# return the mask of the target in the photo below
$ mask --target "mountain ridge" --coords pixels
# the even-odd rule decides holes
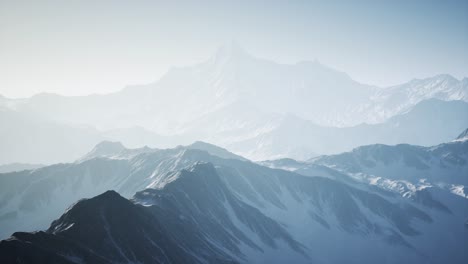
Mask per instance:
[[[0,215],[8,215],[8,209],[19,208],[20,219],[34,221],[40,218],[45,209],[57,208],[55,212],[48,212],[50,227],[45,232],[27,233],[15,233],[13,237],[0,243],[0,250],[9,251],[4,256],[14,256],[15,249],[23,248],[26,257],[47,247],[45,258],[62,260],[64,254],[73,260],[91,258],[104,262],[154,262],[153,257],[162,262],[165,253],[188,258],[184,261],[196,262],[200,259],[211,259],[213,264],[223,260],[244,263],[268,262],[273,263],[304,263],[328,261],[338,263],[346,260],[357,263],[377,261],[384,254],[391,263],[410,259],[412,263],[426,263],[430,260],[435,263],[462,263],[467,258],[463,253],[464,233],[460,229],[466,216],[466,198],[435,186],[429,186],[424,181],[413,191],[408,183],[409,193],[387,188],[371,178],[370,183],[356,179],[346,171],[320,165],[284,160],[278,166],[303,168],[292,172],[281,169],[271,169],[240,158],[232,158],[223,151],[224,158],[193,148],[201,145],[197,143],[191,146],[143,152],[135,156],[127,156],[117,147],[118,156],[104,152],[99,156],[80,162],[50,166],[33,171],[0,175],[0,194],[5,195],[0,201]],[[431,147],[451,162],[450,152],[454,158],[458,152],[450,146],[457,146],[463,151],[465,142],[448,142],[449,149]],[[96,197],[101,203],[88,203],[95,198],[84,200],[67,209],[69,204],[83,197]],[[79,193],[76,198],[55,195],[57,185],[63,193]],[[363,247],[369,248],[372,253],[356,257],[355,251]],[[77,246],[76,241],[100,254],[90,256],[89,251]],[[14,207],[4,201],[23,200],[22,206]],[[4,190],[27,190],[28,195],[12,197],[18,193]],[[331,249],[341,248],[340,254],[323,254]],[[20,228],[19,221],[1,222],[5,228],[12,223]],[[93,192],[85,193],[81,187],[93,186]],[[105,191],[114,189],[131,200],[127,200],[115,193]],[[221,150],[202,142],[201,148]],[[35,218],[26,217],[25,210],[33,211]],[[94,222],[99,223],[93,232],[87,231]],[[34,229],[47,229],[42,222]],[[448,241],[442,246],[435,237]],[[160,243],[167,245],[174,242],[174,247],[161,247]],[[28,178],[35,179],[37,185],[28,183]],[[173,253],[181,247],[185,253]],[[85,203],[87,210],[78,210]],[[25,226],[30,227],[35,223],[29,222]],[[68,242],[60,243],[66,237]]]
[[[396,86],[380,88],[359,83],[345,74],[317,62],[304,62],[293,64],[282,64],[252,56],[234,44],[217,52],[204,62],[184,67],[175,68],[155,82],[126,89],[112,94],[75,97],[58,96],[50,94],[44,94],[20,100],[0,100],[0,107],[48,122],[64,125],[83,134],[76,137],[76,144],[62,149],[74,153],[57,153],[50,161],[44,160],[49,156],[42,153],[41,160],[0,160],[0,163],[20,162],[31,163],[44,163],[67,162],[77,158],[76,151],[83,151],[81,147],[89,137],[118,141],[133,147],[151,146],[161,148],[173,147],[179,144],[186,144],[199,140],[216,144],[252,159],[258,160],[279,158],[287,156],[298,159],[315,154],[328,154],[346,151],[355,146],[348,142],[358,141],[362,144],[385,143],[435,144],[447,141],[447,137],[456,137],[450,133],[462,127],[434,126],[435,130],[427,130],[431,139],[424,141],[422,137],[400,136],[404,130],[393,124],[399,132],[394,135],[385,132],[385,124],[414,110],[427,101],[438,100],[455,104],[459,101],[468,102],[468,82],[444,75],[415,80]],[[303,147],[289,137],[298,132],[281,128],[282,122],[287,122],[289,116],[296,116],[310,132],[319,138]],[[321,141],[333,146],[335,142],[331,135],[366,133],[370,125],[377,127],[378,132],[355,136],[341,147],[335,146],[329,149],[319,145]],[[417,122],[427,124],[434,120],[422,115]],[[97,130],[88,136],[82,129],[82,125]],[[47,134],[42,138],[34,138],[33,144],[48,140]],[[411,123],[406,125],[409,134],[417,132]],[[12,134],[10,142],[22,142]],[[360,141],[360,138],[373,138],[374,141]],[[36,130],[39,125],[35,124],[29,130]],[[9,121],[7,127],[12,127],[15,122]],[[464,113],[453,113],[455,117]]]

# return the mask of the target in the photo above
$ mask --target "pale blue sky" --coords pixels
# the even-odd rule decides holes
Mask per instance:
[[[324,64],[348,73],[353,78],[361,82],[383,86],[401,83],[414,78],[422,78],[441,73],[449,73],[460,79],[468,74],[468,1],[434,1],[428,0],[398,1],[242,1],[98,1],[42,1],[0,0],[0,94],[13,97],[26,96],[41,92],[53,92],[70,95],[78,95],[116,91],[127,85],[152,82],[156,80],[172,66],[188,65],[207,59],[221,44],[234,39],[248,51],[257,56],[283,63],[317,59]]]

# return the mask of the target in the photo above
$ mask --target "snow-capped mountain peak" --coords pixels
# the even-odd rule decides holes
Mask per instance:
[[[86,153],[85,157],[81,159],[90,159],[96,157],[109,157],[117,155],[122,151],[126,148],[125,147],[121,142],[103,141],[99,143],[87,154]]]

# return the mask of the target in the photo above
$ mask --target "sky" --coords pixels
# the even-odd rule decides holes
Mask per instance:
[[[441,0],[383,1],[379,0],[333,1],[244,1],[155,1],[144,0],[132,1],[70,0],[44,1],[0,0],[0,94],[9,97],[26,97],[43,92],[51,92],[66,95],[82,95],[117,91],[128,85],[151,83],[157,80],[172,67],[190,65],[206,60],[224,43],[234,40],[253,55],[282,63],[295,63],[299,61],[317,59],[323,64],[347,73],[359,82],[381,86],[395,85],[416,78],[423,78],[442,73],[448,73],[460,79],[468,75],[468,1]]]

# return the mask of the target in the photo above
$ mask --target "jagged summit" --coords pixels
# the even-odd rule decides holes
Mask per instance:
[[[108,190],[101,194],[94,197],[88,199],[84,199],[80,200],[69,208],[59,219],[53,221],[47,232],[51,233],[56,234],[66,231],[73,226],[75,222],[81,222],[81,224],[87,224],[92,225],[92,218],[94,218],[89,216],[93,212],[97,212],[101,211],[103,207],[119,207],[121,211],[125,211],[126,207],[130,206],[130,202],[114,190]]]
[[[107,141],[102,141],[96,145],[94,149],[97,151],[108,152],[114,152],[123,150],[125,147],[121,142]]]
[[[151,148],[147,146],[141,148],[137,148],[133,149],[127,148],[119,142],[103,141],[97,145],[87,154],[77,161],[80,162],[97,158],[120,159],[130,159],[140,154],[145,153],[151,153],[155,152],[160,151],[160,149]],[[225,149],[212,144],[200,141],[197,141],[192,144],[185,146],[178,146],[171,150],[175,151],[184,150],[199,150],[207,153],[214,156],[217,156],[224,159],[234,159],[246,161],[246,159],[241,156],[232,153]],[[169,151],[172,149],[161,150],[162,151]]]
[[[120,142],[107,141],[103,141],[99,143],[92,149],[92,150],[79,160],[80,161],[88,160],[93,158],[100,157],[110,157],[118,155],[120,153],[126,149],[124,145]]]
[[[109,190],[91,199],[102,197],[100,198],[107,199],[113,199],[117,197],[119,197],[124,198],[122,197],[121,197],[119,193],[114,190]]]
[[[126,148],[122,143],[118,142],[107,141],[103,141],[95,146],[91,151],[77,161],[77,162],[81,162],[92,159],[97,158],[120,159],[129,159],[134,157],[140,154],[158,151],[158,149],[151,148],[146,146],[139,148]]]

